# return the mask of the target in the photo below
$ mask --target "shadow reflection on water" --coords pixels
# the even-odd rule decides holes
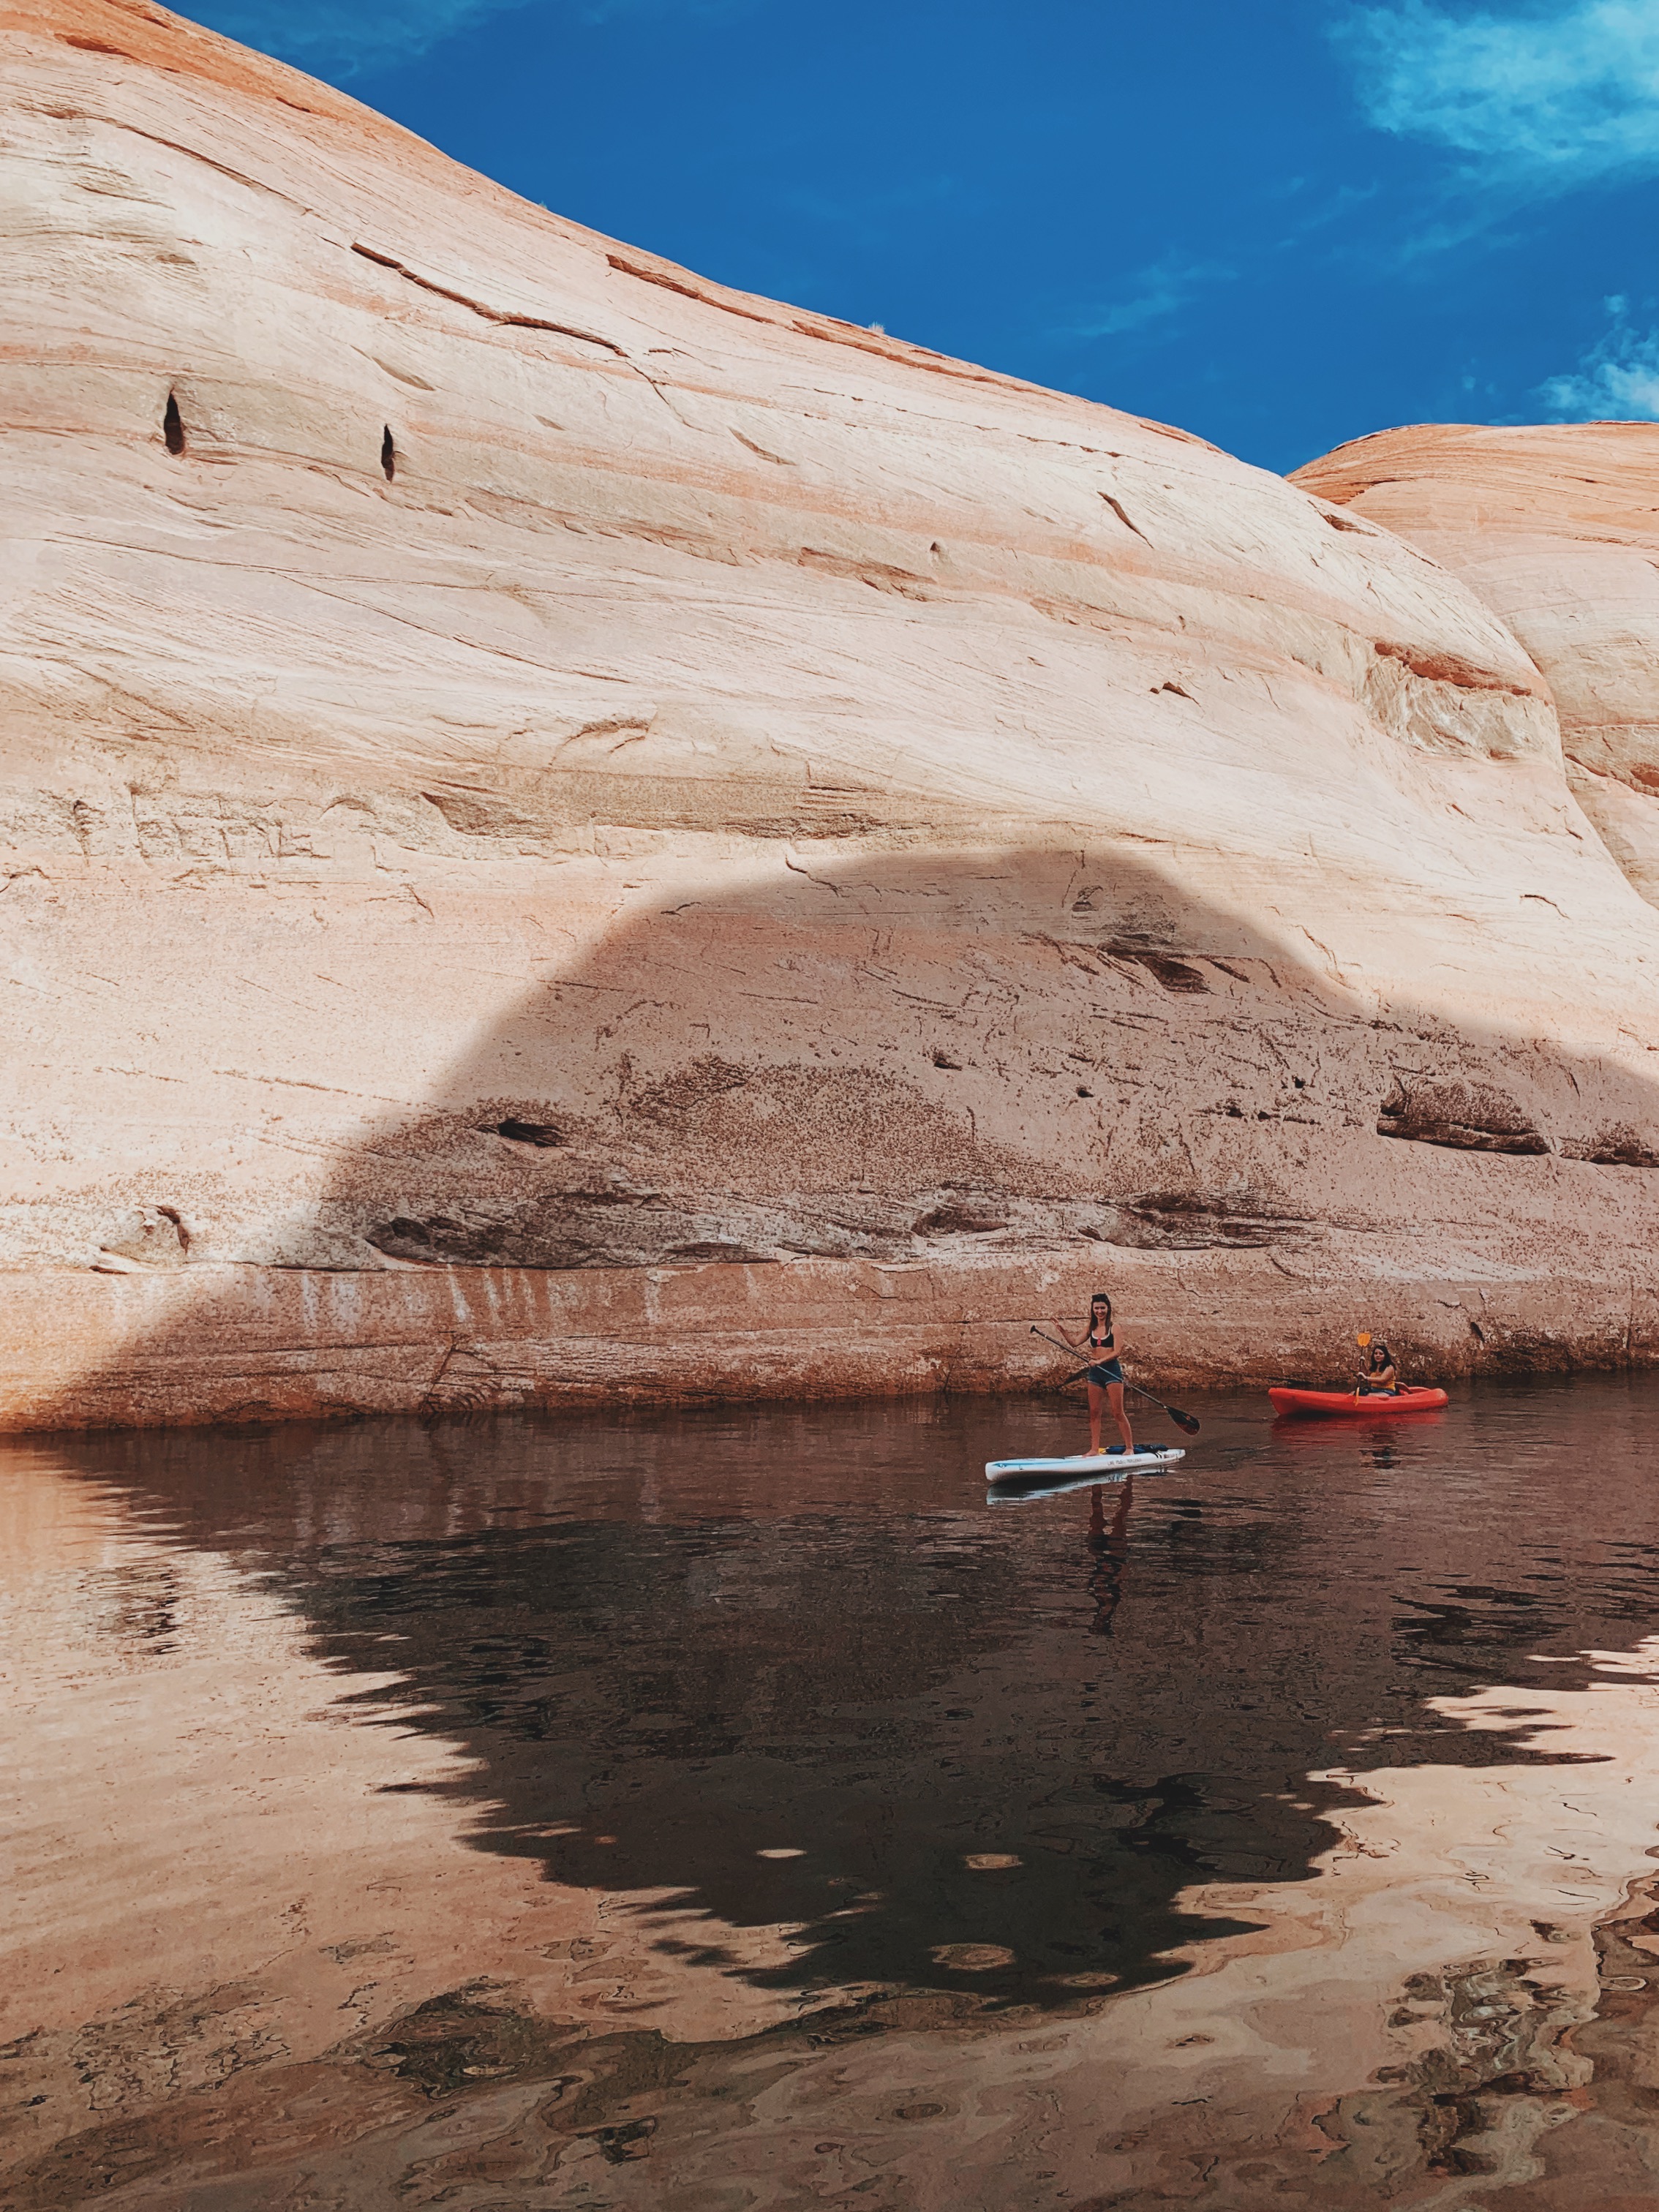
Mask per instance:
[[[1181,1893],[1204,1881],[1305,1881],[1355,1791],[1309,1775],[1334,1767],[1570,1763],[1504,1730],[1466,1731],[1426,1702],[1483,1683],[1525,1683],[1546,1658],[1553,1691],[1594,1678],[1583,1651],[1626,1646],[1648,1632],[1659,1597],[1659,1566],[1641,1451],[1643,1384],[1601,1381],[1474,1394],[1429,1428],[1374,1431],[1310,1425],[1198,1449],[1176,1475],[987,1511],[978,1470],[1009,1444],[1055,1449],[1076,1417],[1052,1401],[751,1410],[665,1417],[93,1437],[23,1448],[120,1490],[149,1537],[219,1553],[278,1589],[341,1679],[342,1710],[460,1744],[478,1766],[441,1790],[478,1849],[539,1862],[556,1881],[631,1897],[647,1940],[696,1966],[811,1996],[862,1988],[952,1992],[999,2006],[1066,2008],[1186,1972],[1190,1948],[1254,1923],[1182,1908]],[[137,1595],[162,1621],[161,1589]]]

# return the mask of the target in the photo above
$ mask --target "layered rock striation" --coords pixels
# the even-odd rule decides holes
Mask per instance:
[[[55,0],[9,8],[6,526],[0,739],[8,988],[3,1417],[13,1427],[530,1401],[988,1387],[1040,1372],[1028,1322],[1109,1283],[1143,1367],[1192,1379],[1340,1363],[1353,1322],[1383,1323],[1437,1366],[1646,1357],[1652,1348],[1659,927],[1570,788],[1552,686],[1492,606],[1389,528],[1170,428],[716,285],[520,202],[337,94],[147,4]]]

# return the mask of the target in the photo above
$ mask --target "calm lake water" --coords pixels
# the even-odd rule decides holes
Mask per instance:
[[[0,2206],[42,2212],[91,2202],[176,2212],[851,2205],[870,2208],[1414,2206],[1626,2212],[1659,2199],[1659,1517],[1650,1443],[1659,1379],[1466,1389],[1444,1413],[1390,1422],[1273,1424],[1262,1398],[1194,1399],[1204,1433],[1171,1472],[1018,1504],[988,1503],[981,1465],[1012,1449],[1076,1449],[1079,1411],[1053,1400],[154,1436],[13,1444],[0,1467],[9,1845],[0,2083]]]

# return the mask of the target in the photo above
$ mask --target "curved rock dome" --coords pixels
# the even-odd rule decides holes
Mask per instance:
[[[1515,427],[1432,425],[1386,432],[1346,446],[1297,471],[1292,481],[1408,538],[1461,579],[1508,624],[1547,680],[1559,714],[1570,787],[1632,881],[1648,899],[1659,901],[1659,423],[1612,422]]]

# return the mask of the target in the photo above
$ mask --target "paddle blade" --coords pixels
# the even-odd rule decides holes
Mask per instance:
[[[1201,1424],[1199,1419],[1183,1411],[1170,1407],[1166,1409],[1170,1419],[1182,1431],[1190,1436],[1194,1436],[1200,1433]]]
[[[1370,1332],[1357,1332],[1355,1340],[1361,1348],[1368,1347],[1371,1341],[1371,1336]]]

